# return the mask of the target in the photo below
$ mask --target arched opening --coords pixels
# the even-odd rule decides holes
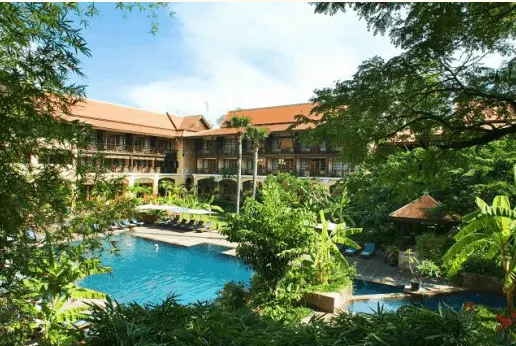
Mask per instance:
[[[226,180],[221,180],[218,185],[219,185],[219,194],[221,199],[230,200],[236,200],[237,188],[237,184],[234,180],[224,179]]]
[[[148,196],[152,196],[153,194],[153,186],[154,182],[153,179],[147,178],[140,178],[135,180],[134,189],[135,189],[136,197],[141,198],[147,199]]]
[[[198,195],[201,196],[210,196],[216,193],[218,185],[214,177],[210,177],[208,178],[200,179],[197,183],[197,187]]]
[[[158,185],[158,195],[161,197],[165,197],[175,189],[175,180],[171,178],[164,178],[159,180]]]
[[[184,183],[185,188],[189,191],[192,189],[193,185],[193,178],[191,177],[187,177],[185,180],[185,185]]]

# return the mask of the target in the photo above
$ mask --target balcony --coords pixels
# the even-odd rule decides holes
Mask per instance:
[[[158,147],[146,147],[138,146],[118,145],[99,143],[91,144],[86,147],[86,151],[102,151],[122,153],[154,154],[163,155],[169,153],[173,153],[176,151],[173,149]]]
[[[265,153],[270,154],[294,154],[295,152],[294,148],[292,147],[270,147],[265,148]]]
[[[197,174],[219,174],[219,170],[216,168],[197,168],[196,171]]]

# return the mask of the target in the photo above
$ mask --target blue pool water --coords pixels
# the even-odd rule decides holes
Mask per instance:
[[[248,283],[252,272],[246,269],[243,263],[238,259],[222,254],[227,248],[211,245],[200,245],[188,248],[134,237],[128,234],[121,234],[112,238],[120,243],[120,256],[110,255],[108,251],[101,254],[101,260],[104,265],[111,267],[114,271],[110,274],[93,275],[82,280],[79,284],[84,287],[107,293],[114,299],[121,303],[136,302],[141,304],[146,303],[158,303],[173,293],[179,294],[178,300],[182,305],[198,301],[210,300],[216,297],[217,293],[227,281],[232,281]],[[156,242],[159,246],[158,252],[153,248]]]
[[[362,313],[370,313],[378,310],[378,304],[383,307],[383,311],[395,311],[402,306],[417,304],[436,311],[440,302],[446,304],[454,309],[459,310],[465,302],[471,302],[475,304],[480,304],[502,309],[505,305],[505,299],[501,296],[485,293],[479,294],[471,292],[464,292],[446,296],[435,296],[430,298],[418,299],[414,298],[394,299],[375,299],[354,301],[350,302],[346,309],[350,311]]]
[[[378,294],[399,293],[403,293],[404,286],[396,286],[388,285],[361,280],[353,280],[353,295],[365,295]]]

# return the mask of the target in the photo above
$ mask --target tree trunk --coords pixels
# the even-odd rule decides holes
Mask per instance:
[[[241,180],[241,176],[242,156],[242,137],[243,136],[239,135],[238,140],[238,151],[237,172],[237,191],[236,210],[236,214],[239,214],[240,204],[240,200]]]
[[[255,145],[254,152],[253,172],[253,186],[252,195],[253,199],[256,199],[257,181],[257,173],[258,155],[259,147]]]

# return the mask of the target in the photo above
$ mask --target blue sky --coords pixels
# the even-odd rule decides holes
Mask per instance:
[[[166,111],[180,115],[203,114],[213,123],[221,115],[231,109],[256,107],[305,102],[312,96],[314,89],[332,85],[335,80],[351,77],[360,62],[376,54],[388,58],[398,53],[384,36],[375,37],[367,31],[365,23],[360,21],[351,13],[331,17],[313,14],[313,9],[305,3],[174,3],[170,5],[177,15],[170,18],[165,10],[159,17],[160,30],[154,37],[149,33],[150,21],[145,13],[133,12],[125,20],[112,3],[97,3],[102,15],[93,19],[83,33],[92,52],[92,58],[83,58],[83,71],[87,76],[87,94],[89,98],[122,104],[160,112]]]

